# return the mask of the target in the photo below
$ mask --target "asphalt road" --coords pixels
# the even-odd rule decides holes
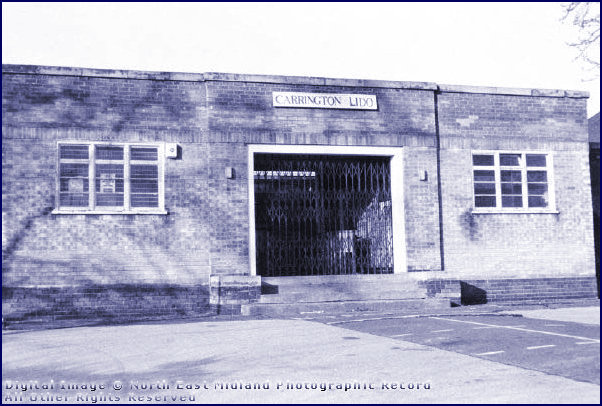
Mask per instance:
[[[374,314],[361,317],[351,315],[325,316],[309,316],[305,318],[348,329],[417,343],[510,365],[543,372],[585,382],[600,384],[600,328],[596,325],[536,319],[506,315],[495,315],[439,316],[412,317],[379,315]]]
[[[217,403],[440,403],[598,403],[600,398],[599,371],[599,326],[507,316],[484,316],[448,313],[444,316],[417,316],[363,312],[351,312],[346,314],[304,314],[299,317],[313,320],[249,319],[229,320],[225,317],[196,322],[84,327],[33,331],[3,332],[2,355],[3,403],[39,402],[55,395],[54,401],[68,403],[101,403],[119,398],[121,403],[173,403],[182,396],[194,397],[190,402]],[[596,311],[584,311],[592,321]],[[345,384],[361,386],[347,391]],[[256,384],[270,383],[268,387],[255,388]],[[44,389],[53,383],[61,386]]]

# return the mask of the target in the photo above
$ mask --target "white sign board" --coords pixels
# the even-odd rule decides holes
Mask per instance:
[[[104,173],[100,174],[100,187],[101,193],[115,193],[116,191],[116,177],[114,173]]]
[[[273,92],[273,107],[319,108],[332,109],[348,109],[371,110],[377,110],[377,100],[375,95],[355,94],[340,94],[318,93],[288,92]]]
[[[68,191],[72,193],[80,193],[84,192],[84,179],[80,178],[72,178],[68,179]]]

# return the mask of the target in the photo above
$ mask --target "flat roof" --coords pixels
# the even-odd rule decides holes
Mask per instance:
[[[446,93],[469,93],[492,94],[524,96],[551,97],[589,98],[589,92],[576,90],[495,87],[487,86],[448,85],[429,82],[394,81],[380,80],[331,78],[293,76],[220,73],[209,72],[202,73],[164,72],[129,70],[99,69],[71,67],[7,64],[2,64],[2,74],[19,74],[94,77],[128,79],[167,81],[187,81],[192,82],[215,81],[250,82],[261,83],[324,86],[359,87],[405,89],[413,89],[434,91],[438,90]]]

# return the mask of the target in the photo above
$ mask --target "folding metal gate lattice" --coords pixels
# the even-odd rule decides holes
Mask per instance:
[[[392,208],[390,178],[390,158],[384,157],[255,153],[254,158],[254,176],[257,272],[263,276],[277,276],[393,273]]]

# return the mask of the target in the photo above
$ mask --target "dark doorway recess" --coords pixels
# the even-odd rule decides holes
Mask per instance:
[[[270,154],[260,153],[254,155],[254,173],[257,269],[260,276],[334,275],[349,274],[376,274],[393,273],[392,209],[390,179],[390,157],[283,154]]]

